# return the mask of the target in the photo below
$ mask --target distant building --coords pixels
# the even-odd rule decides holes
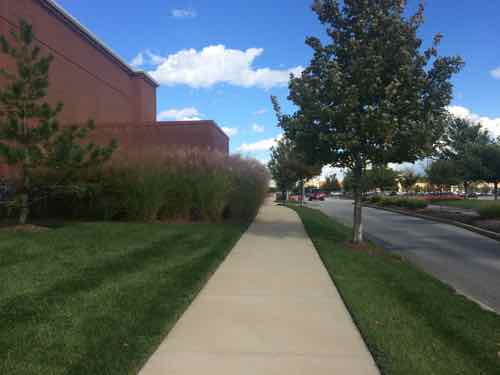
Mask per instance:
[[[60,117],[61,124],[81,124],[92,118],[97,125],[96,138],[106,140],[111,136],[119,141],[122,151],[131,157],[145,148],[160,146],[181,146],[198,147],[228,153],[229,140],[226,134],[212,121],[166,122],[156,122],[156,89],[158,84],[144,72],[135,71],[125,62],[101,42],[88,30],[51,0],[0,0],[0,34],[8,35],[10,30],[17,27],[21,18],[32,24],[36,38],[44,53],[51,53],[54,57],[50,73],[49,102],[55,103],[61,101],[65,105]],[[7,61],[4,55],[0,55],[0,67],[12,67],[12,61]],[[0,87],[6,82],[0,80]]]

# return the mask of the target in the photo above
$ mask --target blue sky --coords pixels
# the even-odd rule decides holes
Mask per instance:
[[[288,73],[308,64],[312,51],[303,43],[307,35],[324,36],[324,29],[310,9],[312,0],[172,0],[150,0],[142,2],[118,0],[58,0],[58,3],[125,60],[151,73],[162,84],[157,93],[158,116],[163,119],[197,118],[214,120],[230,134],[230,147],[232,152],[239,152],[267,161],[269,153],[268,149],[279,134],[269,97],[274,94],[280,98],[285,111],[293,111],[292,106],[286,102]],[[500,135],[500,2],[488,0],[427,0],[426,21],[420,33],[427,46],[436,32],[441,32],[444,36],[440,50],[441,54],[460,54],[464,59],[467,67],[454,79],[455,97],[450,110],[457,115],[480,121],[495,134]],[[409,7],[414,8],[418,0],[409,0]]]

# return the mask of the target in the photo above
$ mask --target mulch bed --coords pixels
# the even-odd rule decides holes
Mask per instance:
[[[477,215],[465,215],[458,212],[447,211],[443,210],[443,211],[432,209],[425,209],[419,210],[417,212],[424,215],[447,219],[478,227],[482,229],[488,230],[496,233],[500,233],[500,220],[488,220],[482,219]]]
[[[473,226],[500,234],[500,219],[481,219],[479,215],[474,210],[466,209],[455,209],[447,207],[442,209],[436,209],[435,207],[416,210],[411,210],[398,207],[397,210],[408,213],[410,215],[415,213],[427,216],[451,220]]]

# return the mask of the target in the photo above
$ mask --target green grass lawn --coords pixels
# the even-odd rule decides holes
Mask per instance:
[[[0,375],[24,374],[63,375],[135,374],[161,341],[210,275],[227,254],[246,228],[247,224],[185,224],[84,223],[68,225],[42,233],[0,233]]]
[[[460,200],[438,201],[431,203],[437,205],[442,205],[454,207],[472,209],[476,210],[486,206],[494,205],[500,205],[500,201],[495,202],[494,200],[489,200],[469,199],[463,199],[465,200]]]
[[[332,220],[319,211],[313,209],[293,207],[299,214],[324,263],[342,295],[381,370],[387,375],[486,375],[500,374],[500,316],[482,309],[474,303],[454,293],[452,289],[398,257],[389,254],[373,246],[376,255],[370,255],[368,251],[351,250],[345,243],[350,237],[350,229]]]

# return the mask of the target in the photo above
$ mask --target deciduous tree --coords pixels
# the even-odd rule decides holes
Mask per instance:
[[[398,173],[392,169],[386,166],[380,165],[382,166],[374,166],[370,169],[366,171],[366,185],[369,190],[375,189],[379,189],[383,192],[387,190],[397,190],[397,183]]]
[[[412,170],[410,169],[406,169],[401,172],[398,179],[405,192],[410,192],[411,190],[418,181],[419,179],[419,175]]]
[[[271,158],[268,164],[269,169],[278,189],[282,192],[283,196],[286,196],[286,192],[292,189],[298,181],[303,182],[321,173],[321,167],[308,165],[305,161],[300,152],[297,151],[292,141],[291,141],[285,137],[278,141],[277,145],[271,149]]]
[[[292,78],[289,85],[289,99],[299,108],[293,115],[279,115],[280,123],[286,134],[311,161],[351,169],[353,174],[355,203],[353,241],[362,242],[362,198],[361,182],[368,166],[390,163],[412,162],[432,153],[435,145],[444,133],[446,109],[452,98],[452,85],[449,79],[462,68],[463,63],[461,57],[442,57],[438,55],[437,47],[442,38],[440,34],[436,35],[430,48],[421,50],[422,40],[416,35],[423,22],[424,6],[420,5],[417,12],[408,19],[405,15],[405,0],[316,0],[312,8],[325,26],[330,42],[324,45],[317,37],[309,37],[306,42],[313,50],[314,55],[309,65],[300,76]]]
[[[480,177],[477,170],[474,166],[477,162],[475,152],[480,146],[491,144],[492,140],[489,133],[479,123],[475,123],[469,120],[450,116],[447,127],[438,150],[438,154],[440,158],[454,161],[457,172],[461,175],[463,182],[465,192],[467,197],[468,187],[469,183],[476,180]]]
[[[462,178],[460,167],[455,161],[448,159],[439,159],[432,162],[426,170],[427,179],[429,183],[439,188],[440,191],[443,191],[453,185],[459,185],[463,181]]]
[[[476,179],[485,181],[494,185],[494,196],[495,200],[498,200],[498,186],[500,182],[500,143],[496,142],[485,145],[478,145],[471,152],[474,156],[470,158],[475,161],[474,166],[470,166],[471,172],[476,175]]]
[[[342,187],[338,179],[336,174],[329,175],[331,176],[326,177],[325,181],[321,184],[321,189],[322,189],[329,192],[337,192],[342,190]]]

